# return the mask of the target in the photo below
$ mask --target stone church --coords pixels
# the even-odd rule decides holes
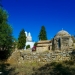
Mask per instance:
[[[63,50],[72,48],[73,44],[73,41],[70,34],[66,31],[64,30],[59,31],[55,36],[54,36],[52,44],[53,44],[55,50]]]
[[[37,46],[36,51],[38,52],[42,51],[41,52],[43,51],[50,50],[68,50],[73,48],[73,41],[70,34],[66,31],[62,29],[62,30],[57,33],[52,40],[48,40],[40,41],[37,43]]]

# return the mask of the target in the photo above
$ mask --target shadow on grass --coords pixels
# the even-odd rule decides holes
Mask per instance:
[[[34,73],[32,75],[75,75],[75,64],[68,64],[71,63],[71,61],[66,61],[61,63],[53,62],[54,63],[47,64],[45,65],[36,70],[34,70]],[[66,63],[67,62],[67,63]]]
[[[18,73],[15,73],[15,68],[13,68],[10,66],[10,64],[4,64],[4,63],[0,64],[0,72],[1,74],[0,75],[18,75]],[[1,72],[2,72],[2,73]]]

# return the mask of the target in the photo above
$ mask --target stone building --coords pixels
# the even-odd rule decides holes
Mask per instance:
[[[53,39],[53,40],[52,44],[54,48],[54,50],[66,50],[67,48],[67,50],[72,48],[73,46],[73,41],[70,34],[66,31],[64,30],[62,30],[58,32]]]
[[[54,37],[53,40],[49,40],[39,41],[37,44],[36,52],[37,51],[38,52],[42,52],[48,50],[67,50],[72,49],[73,45],[73,41],[70,34],[66,31],[62,29],[62,30],[57,33]]]
[[[52,45],[51,40],[45,40],[43,41],[39,41],[37,44],[36,51],[39,52],[43,52],[49,50],[53,49],[52,48]]]

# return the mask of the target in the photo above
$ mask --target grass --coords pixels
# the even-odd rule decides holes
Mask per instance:
[[[73,75],[75,74],[74,70],[75,72],[75,62],[74,61],[70,61],[56,62],[49,63],[37,62],[36,61],[30,62],[27,61],[21,64],[20,62],[20,64],[14,63],[16,64],[11,64],[11,67],[15,68],[14,73],[16,73],[16,75]],[[12,73],[11,75],[13,75]],[[18,73],[19,74],[17,74],[17,73]]]
[[[31,62],[26,61],[26,62],[23,63],[18,65],[15,63],[16,64],[11,64],[12,67],[16,69],[15,70],[14,72],[16,73],[20,72],[19,73],[18,75],[22,73],[22,74],[29,75],[33,75],[31,74],[35,72],[33,71],[39,68],[44,65],[45,65],[45,63],[35,62],[37,61]]]
[[[4,70],[7,70],[3,72],[6,72],[7,74],[4,74],[4,75],[74,75],[75,74],[75,62],[74,61],[52,62],[52,63],[35,62],[37,61],[29,62],[29,61],[25,61],[24,63],[19,63],[17,64],[17,63],[15,63],[13,64],[13,63],[8,63],[11,64],[8,70],[4,68]],[[10,73],[10,74],[8,74],[8,73]],[[9,72],[7,73],[7,72]]]

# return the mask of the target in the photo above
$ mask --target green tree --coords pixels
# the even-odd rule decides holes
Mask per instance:
[[[34,46],[37,46],[37,42],[36,43],[35,41]]]
[[[26,49],[30,48],[30,45],[28,45],[27,44]]]
[[[42,26],[39,34],[39,40],[47,40],[47,35],[46,30],[44,26]]]
[[[8,15],[6,11],[2,8],[0,8],[0,60],[3,60],[8,58],[11,54],[12,49],[11,51],[12,47],[13,38],[12,35],[12,29],[10,25],[8,23]]]
[[[25,30],[23,29],[22,29],[19,35],[18,42],[18,49],[24,49],[25,48],[26,40]]]

